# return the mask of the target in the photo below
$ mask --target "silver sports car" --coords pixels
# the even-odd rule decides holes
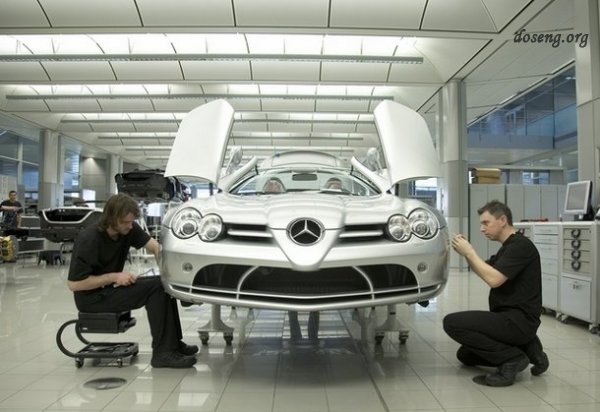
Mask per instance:
[[[222,164],[233,119],[233,109],[225,101],[217,100],[192,110],[181,123],[165,171],[165,176],[194,177],[212,182],[219,189],[209,198],[191,200],[169,210],[163,220],[161,232],[162,251],[161,272],[165,288],[171,295],[184,302],[286,310],[311,311],[423,302],[439,294],[446,283],[449,245],[446,221],[437,210],[417,200],[401,198],[389,191],[396,183],[407,179],[438,175],[438,160],[425,122],[415,111],[390,101],[382,102],[373,112],[387,167],[379,174],[353,158],[348,164],[340,158],[319,152],[303,151],[283,152],[259,163],[254,159],[229,175],[221,177]]]

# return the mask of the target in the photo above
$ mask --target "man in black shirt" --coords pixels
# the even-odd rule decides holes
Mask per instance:
[[[517,373],[525,369],[530,362],[534,365],[531,369],[532,375],[538,375],[548,370],[549,362],[536,333],[539,326],[542,308],[541,285],[541,264],[539,254],[534,244],[528,239],[515,231],[512,225],[512,213],[506,205],[494,199],[478,210],[482,232],[488,239],[501,242],[503,246],[487,262],[482,259],[463,235],[456,235],[452,240],[452,246],[457,253],[466,258],[473,272],[491,287],[489,298],[489,311],[468,311],[453,313],[446,316],[443,321],[444,329],[449,336],[461,344],[456,356],[462,363],[470,366],[479,365],[498,367],[495,373],[475,378],[475,382],[493,386],[508,386],[513,384]]]
[[[79,310],[85,312],[115,312],[136,309],[144,306],[147,312],[152,338],[153,353],[151,363],[152,367],[190,368],[196,361],[194,354],[199,351],[197,345],[186,345],[182,340],[182,333],[176,300],[169,296],[164,290],[159,276],[137,278],[135,274],[122,271],[131,247],[138,248],[144,247],[155,256],[158,262],[160,248],[158,242],[148,234],[135,222],[140,213],[138,204],[134,199],[124,194],[113,195],[107,202],[98,225],[89,226],[78,235],[73,250],[68,278],[68,287],[73,291],[76,305]]]
[[[9,193],[9,199],[5,200],[0,203],[0,211],[2,211],[3,216],[2,221],[2,225],[7,228],[17,228],[21,226],[21,214],[23,213],[23,209],[21,203],[17,199],[17,192],[12,189]]]

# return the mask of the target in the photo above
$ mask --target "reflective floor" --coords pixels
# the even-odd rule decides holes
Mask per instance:
[[[600,338],[588,332],[587,325],[573,320],[565,324],[546,314],[539,333],[551,361],[550,371],[539,377],[532,377],[528,370],[519,374],[517,384],[507,388],[492,388],[476,385],[470,379],[486,370],[460,366],[454,356],[457,345],[446,336],[441,327],[443,315],[457,310],[486,309],[488,288],[472,274],[453,272],[444,293],[427,307],[399,305],[396,316],[410,332],[406,344],[400,344],[398,331],[387,333],[380,346],[375,344],[373,325],[385,323],[387,309],[382,307],[373,312],[322,312],[320,321],[319,340],[291,341],[287,314],[283,312],[222,309],[222,319],[234,329],[233,345],[227,346],[222,333],[210,333],[208,345],[202,346],[194,369],[153,369],[150,365],[150,340],[145,311],[133,311],[138,325],[120,335],[86,335],[91,340],[130,340],[140,342],[140,355],[130,364],[126,361],[122,368],[86,360],[82,368],[76,368],[74,360],[59,352],[55,340],[56,331],[62,323],[77,316],[72,296],[65,286],[66,266],[39,266],[33,258],[0,266],[0,409],[26,411],[64,410],[91,411],[303,411],[444,411],[600,411]],[[186,342],[201,345],[198,332],[211,318],[211,306],[205,305],[180,309]],[[126,381],[121,387],[98,389],[89,386],[90,381],[101,378],[120,378]],[[74,334],[65,331],[65,344],[75,352],[82,347]],[[300,313],[300,324],[306,337],[308,314]],[[131,270],[141,272],[146,268],[136,263]],[[397,325],[390,323],[390,329],[398,329]]]

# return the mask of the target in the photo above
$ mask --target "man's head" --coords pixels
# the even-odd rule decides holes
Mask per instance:
[[[327,180],[325,187],[326,189],[341,190],[342,188],[342,182],[339,178],[335,177],[332,177]]]
[[[101,217],[98,225],[100,229],[105,230],[109,229],[122,235],[126,234],[131,230],[133,223],[140,215],[140,211],[138,203],[131,197],[122,193],[110,197],[104,207],[102,217]]]
[[[13,202],[17,200],[17,192],[13,190],[12,189],[9,193],[9,200]]]
[[[492,200],[477,210],[480,218],[480,230],[488,239],[503,242],[513,231],[512,227],[513,222],[511,209],[503,203],[497,200]]]
[[[285,188],[282,183],[281,180],[275,177],[273,177],[266,181],[266,182],[263,187],[263,192],[268,194],[271,193],[281,193],[285,192]]]

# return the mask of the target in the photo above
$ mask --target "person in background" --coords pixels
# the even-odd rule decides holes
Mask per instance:
[[[6,228],[19,228],[21,225],[21,214],[23,213],[23,209],[21,203],[17,199],[17,192],[12,189],[9,193],[9,199],[5,200],[0,203],[0,209],[2,212],[2,226]]]
[[[157,241],[142,229],[136,222],[140,214],[138,203],[128,195],[118,194],[110,197],[106,203],[98,225],[89,226],[80,232],[74,244],[68,277],[68,287],[73,292],[77,308],[83,312],[119,312],[145,307],[152,337],[152,353],[151,365],[156,368],[186,368],[195,365],[198,346],[185,344],[182,340],[182,333],[176,300],[167,294],[164,290],[159,276],[137,277],[134,273],[123,271],[130,247],[139,248],[143,247],[154,255],[158,264],[160,247]]]
[[[286,191],[285,187],[279,178],[275,177],[271,177],[264,183],[262,191],[266,194],[274,194],[283,193]]]
[[[508,386],[513,384],[518,373],[532,363],[531,373],[537,376],[546,371],[550,365],[537,334],[542,310],[541,279],[541,263],[539,253],[533,243],[513,228],[512,213],[506,205],[494,199],[478,210],[482,232],[488,239],[502,243],[498,252],[486,261],[482,259],[464,236],[460,234],[453,236],[452,247],[460,255],[465,257],[472,271],[490,286],[489,301],[489,311],[480,311],[472,310],[448,314],[443,321],[443,327],[447,334],[461,345],[457,352],[457,358],[464,364],[470,366],[480,365],[497,367],[496,372],[474,378],[474,382],[491,386]]]
[[[330,177],[325,184],[324,188],[326,189],[333,190],[342,190],[343,187],[342,182],[339,178],[335,177]]]

